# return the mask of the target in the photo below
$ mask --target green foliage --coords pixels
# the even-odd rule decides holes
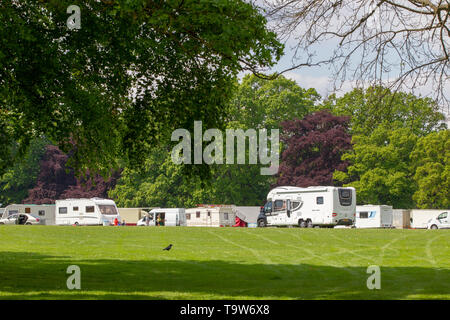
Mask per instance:
[[[378,126],[387,125],[397,128],[410,128],[415,135],[423,136],[435,130],[437,130],[447,127],[443,121],[445,117],[439,110],[439,105],[433,100],[429,98],[423,98],[417,97],[411,94],[400,92],[391,92],[389,89],[381,87],[370,87],[365,90],[359,89],[355,89],[339,98],[335,95],[331,95],[319,108],[330,109],[335,115],[342,115],[351,116],[351,133],[354,135],[370,135]]]
[[[450,209],[450,130],[444,130],[432,133],[419,139],[411,155],[412,164],[415,169],[414,179],[418,186],[418,190],[414,193],[413,198],[419,208]]]
[[[343,161],[349,161],[350,165],[345,172],[337,172],[333,175],[335,179],[342,182],[347,182],[346,186],[351,186],[355,187],[357,194],[357,200],[358,204],[385,204],[394,206],[394,208],[414,208],[414,203],[411,195],[418,189],[413,179],[414,173],[411,168],[410,154],[414,149],[418,138],[411,129],[407,128],[392,129],[384,125],[376,128],[370,136],[360,135],[353,136],[353,140],[354,146],[352,151],[342,156]]]
[[[40,167],[40,161],[45,151],[45,146],[50,143],[47,139],[42,138],[38,139],[34,139],[31,143],[30,148],[24,158],[17,162],[4,173],[0,180],[0,202],[4,206],[13,203],[21,203],[28,195],[28,190],[34,186],[36,182]]]
[[[188,178],[183,177],[183,168],[172,163],[170,156],[171,149],[167,147],[150,153],[145,165],[145,170],[141,171],[128,168],[123,171],[122,176],[114,190],[110,191],[109,195],[116,200],[119,206],[131,207],[135,206],[188,207],[203,203],[216,204],[261,205],[266,197],[271,185],[275,182],[275,178],[271,176],[264,176],[260,174],[261,164],[255,164],[211,165],[211,177],[202,183],[198,177],[192,176]],[[253,75],[244,77],[241,84],[235,84],[235,93],[231,102],[227,107],[228,113],[226,128],[246,130],[250,128],[279,128],[282,121],[295,117],[302,117],[307,114],[319,97],[315,90],[305,90],[301,88],[294,82],[283,77],[279,77],[274,80],[263,80]]]
[[[156,146],[167,143],[167,136],[176,128],[192,128],[194,120],[202,120],[207,127],[223,127],[226,107],[232,93],[231,88],[236,75],[243,70],[257,71],[273,65],[282,54],[283,47],[266,27],[266,20],[253,5],[240,0],[174,0],[162,1],[134,0],[89,1],[55,0],[44,1],[26,0],[2,0],[0,5],[0,143],[4,148],[0,158],[0,172],[24,153],[32,138],[44,134],[64,151],[73,153],[70,165],[79,171],[87,169],[107,175],[123,159],[131,166],[139,166]],[[81,10],[81,30],[68,30],[66,23],[69,16],[66,12],[67,6],[77,4]],[[13,141],[18,143],[18,154],[14,154],[7,148]],[[192,166],[187,169],[206,169]]]

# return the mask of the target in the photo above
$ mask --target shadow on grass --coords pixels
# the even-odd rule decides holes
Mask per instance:
[[[76,260],[61,256],[54,256],[23,252],[0,252],[0,299],[203,299],[231,299],[235,298],[266,299],[407,299],[416,296],[420,298],[439,298],[450,299],[450,270],[415,267],[381,267],[381,290],[368,290],[366,284],[369,275],[366,267],[352,267],[344,268],[306,264],[253,264],[216,260],[205,261],[183,260],[159,260],[133,261],[113,259],[100,259]],[[66,272],[68,265],[78,265],[81,269],[81,291],[67,289],[66,281],[69,276]]]

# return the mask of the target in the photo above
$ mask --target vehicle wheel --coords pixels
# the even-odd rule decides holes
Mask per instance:
[[[266,223],[264,219],[260,219],[259,221],[258,219],[258,227],[266,227]]]
[[[321,228],[321,227],[317,225],[315,226],[313,227],[315,228]]]
[[[302,228],[306,228],[306,222],[304,220],[300,219],[298,223],[299,227]]]
[[[0,225],[4,225],[4,223],[2,222],[0,222]]]
[[[29,222],[28,222],[26,223],[24,224],[26,225],[33,225]]]
[[[429,228],[434,230],[438,229],[437,225],[433,225]]]
[[[307,228],[313,228],[313,224],[311,220],[308,220],[307,223]]]
[[[75,226],[79,226],[79,223],[77,222],[74,223]]]

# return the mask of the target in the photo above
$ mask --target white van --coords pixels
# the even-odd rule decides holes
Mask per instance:
[[[114,201],[109,199],[92,198],[90,199],[76,199],[56,200],[55,205],[56,205],[55,220],[56,225],[110,225],[114,224],[114,220],[117,218],[120,223],[121,219]]]
[[[393,207],[385,205],[365,205],[361,206],[356,206],[356,215],[355,228],[393,228]]]
[[[354,223],[356,210],[356,193],[354,188],[350,187],[317,186],[305,188],[285,186],[287,187],[278,187],[270,191],[267,197],[267,202],[262,209],[257,222],[259,227],[272,226],[284,226],[315,227],[331,227],[337,225],[351,225]]]
[[[186,226],[186,217],[184,208],[156,208],[158,209],[153,209],[146,215],[137,222],[136,226]]]

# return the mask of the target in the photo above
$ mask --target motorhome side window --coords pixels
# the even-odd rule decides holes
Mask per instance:
[[[67,214],[67,207],[59,207],[59,211],[58,209],[59,214]]]
[[[95,210],[94,206],[86,206],[85,211],[86,213],[90,213],[95,212]]]
[[[280,200],[276,200],[274,203],[274,210],[275,212],[280,211],[282,211],[286,209],[286,201]]]
[[[302,204],[302,202],[296,201],[295,200],[292,204],[292,210],[296,210],[300,208]]]
[[[364,219],[368,218],[368,212],[360,212],[359,214],[359,218],[363,218]]]
[[[316,204],[322,205],[324,203],[324,199],[321,195],[321,197],[316,197]]]
[[[339,189],[339,200],[341,205],[344,206],[350,206],[352,203],[352,194],[351,189]]]
[[[39,216],[45,216],[45,210],[39,210],[38,213]]]

